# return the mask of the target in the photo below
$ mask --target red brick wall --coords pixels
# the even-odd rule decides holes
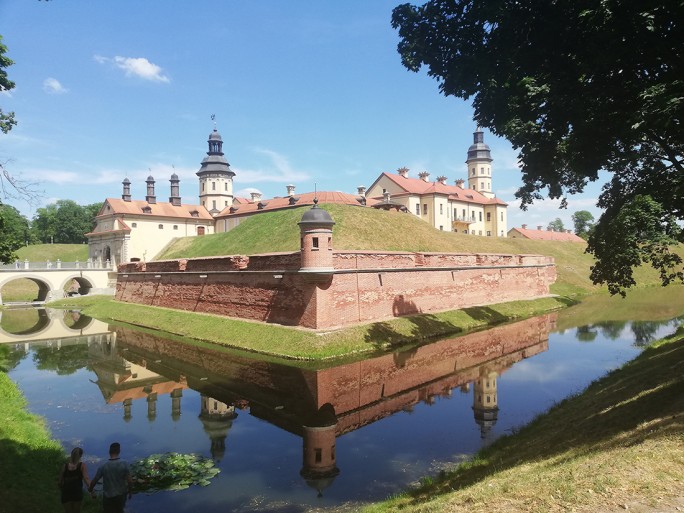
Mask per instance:
[[[126,264],[120,266],[117,284],[117,300],[140,303],[311,328],[328,328],[419,313],[428,313],[522,299],[529,299],[546,295],[556,276],[552,258],[536,255],[450,254],[390,252],[346,252],[334,252],[335,273],[316,282],[304,273],[298,273],[299,252],[250,256],[236,256]]]

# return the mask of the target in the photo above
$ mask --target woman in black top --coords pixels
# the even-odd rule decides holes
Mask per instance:
[[[79,446],[72,450],[70,458],[64,465],[61,471],[59,479],[59,484],[61,491],[61,500],[65,513],[80,513],[81,507],[83,496],[83,483],[88,487],[90,483],[85,462],[80,461],[84,451]]]

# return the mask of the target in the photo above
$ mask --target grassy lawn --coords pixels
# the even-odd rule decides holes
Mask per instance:
[[[546,298],[530,301],[519,301],[427,315],[419,315],[394,319],[388,321],[361,325],[329,332],[319,333],[301,329],[228,318],[220,316],[119,302],[108,296],[86,296],[79,298],[69,298],[50,303],[50,307],[75,308],[92,317],[144,327],[180,336],[268,355],[294,359],[313,360],[323,360],[338,357],[367,355],[375,351],[412,343],[417,343],[441,336],[451,335],[516,319],[524,318],[565,307],[571,302],[563,298]]]
[[[44,262],[48,260],[55,262],[58,258],[63,262],[73,262],[78,261],[83,262],[88,259],[88,248],[87,244],[37,244],[23,247],[18,249],[15,253],[20,261],[27,259],[34,262]]]
[[[471,461],[438,476],[424,478],[420,487],[365,509],[364,513],[409,512],[483,512],[616,511],[625,510],[648,511],[684,511],[684,329],[680,328],[677,334],[646,349],[639,357],[590,385],[583,393],[562,402],[513,435],[502,438],[476,455]]]

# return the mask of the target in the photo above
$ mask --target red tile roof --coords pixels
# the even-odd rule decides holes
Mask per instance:
[[[472,189],[468,189],[453,185],[444,184],[440,182],[427,182],[418,178],[405,177],[398,174],[383,172],[373,185],[383,176],[388,178],[405,191],[406,194],[414,194],[418,195],[433,194],[439,194],[446,195],[452,200],[481,204],[493,204],[508,205],[499,198],[488,198],[480,193]],[[391,196],[395,196],[402,195],[395,193]]]
[[[573,233],[551,231],[547,230],[520,228],[511,228],[508,232],[508,236],[511,237],[511,232],[517,232],[524,238],[539,240],[541,240],[571,242],[585,242],[585,240]]]
[[[205,207],[199,205],[183,204],[179,206],[175,206],[168,202],[159,202],[151,204],[144,200],[135,200],[127,201],[117,198],[108,198],[97,216],[117,214],[140,215],[189,219],[213,220],[212,215],[207,211]],[[149,206],[150,212],[146,214],[142,210]],[[108,204],[110,208],[110,211],[105,210]],[[196,216],[191,215],[193,211],[197,212]]]
[[[358,206],[363,206],[359,201],[360,197],[346,193],[334,191],[319,191],[293,195],[297,200],[294,204],[290,204],[290,196],[267,199],[262,199],[254,202],[235,204],[229,207],[223,209],[217,218],[235,217],[253,213],[305,206],[314,204],[313,200],[317,196],[319,204],[344,204]],[[367,199],[367,207],[377,202],[376,200]],[[262,209],[258,208],[261,203]]]

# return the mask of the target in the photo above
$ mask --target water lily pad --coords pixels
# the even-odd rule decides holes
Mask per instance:
[[[162,454],[154,454],[135,462],[130,465],[134,492],[153,493],[164,490],[180,490],[188,488],[193,485],[208,486],[211,478],[215,477],[220,471],[211,459],[194,454],[166,453]]]

